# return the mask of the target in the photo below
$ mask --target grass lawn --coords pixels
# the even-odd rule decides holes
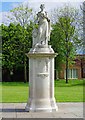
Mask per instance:
[[[83,102],[83,86],[85,86],[85,83],[83,81],[85,80],[69,80],[69,83],[67,84],[66,85],[65,80],[56,80],[55,83],[55,97],[57,102]],[[28,83],[18,82],[2,82],[4,83],[0,83],[0,90],[2,86],[2,102],[27,102],[29,92],[28,91]],[[1,99],[0,101],[1,103]]]
[[[56,81],[55,84],[55,97],[57,102],[81,102],[85,101],[83,98],[83,88],[85,85],[84,80],[69,80],[69,82],[67,85],[64,80],[58,80],[60,81]]]

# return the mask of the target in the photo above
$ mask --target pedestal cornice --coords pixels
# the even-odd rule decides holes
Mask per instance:
[[[35,58],[40,57],[40,58],[47,57],[55,57],[59,54],[55,53],[26,53],[27,57],[31,58]]]

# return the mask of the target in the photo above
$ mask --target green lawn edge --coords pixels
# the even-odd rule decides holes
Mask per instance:
[[[54,87],[55,85],[54,90],[56,102],[85,102],[85,100],[83,98],[83,89],[85,85],[85,81],[83,80],[69,80],[69,83],[67,84],[66,85],[65,80],[55,80]],[[28,99],[29,93],[29,83],[19,82],[4,82],[0,83],[0,89],[2,89],[2,99],[0,99],[0,103],[26,103]]]

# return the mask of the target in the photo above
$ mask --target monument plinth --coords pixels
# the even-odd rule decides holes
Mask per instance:
[[[47,19],[47,14],[43,9],[44,5],[41,5],[41,11],[37,14],[38,18],[39,22],[38,20],[39,25],[38,29],[35,30],[34,28],[33,33],[33,45],[29,53],[27,53],[27,55],[29,59],[29,99],[25,109],[27,110],[25,111],[30,111],[35,112],[39,111],[48,112],[57,111],[58,109],[58,108],[55,101],[54,94],[54,59],[57,54],[55,53],[54,52],[50,45],[48,45],[48,41],[50,36],[50,22],[48,18]]]

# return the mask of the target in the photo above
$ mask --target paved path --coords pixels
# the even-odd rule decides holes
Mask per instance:
[[[2,107],[2,111],[0,108],[0,117],[2,114],[2,118],[83,118],[83,103],[81,102],[77,103],[57,103],[59,110],[57,112],[49,113],[45,113],[39,112],[41,113],[37,112],[26,112],[25,109],[26,103],[8,103],[8,104],[6,103],[0,104],[0,107]]]

